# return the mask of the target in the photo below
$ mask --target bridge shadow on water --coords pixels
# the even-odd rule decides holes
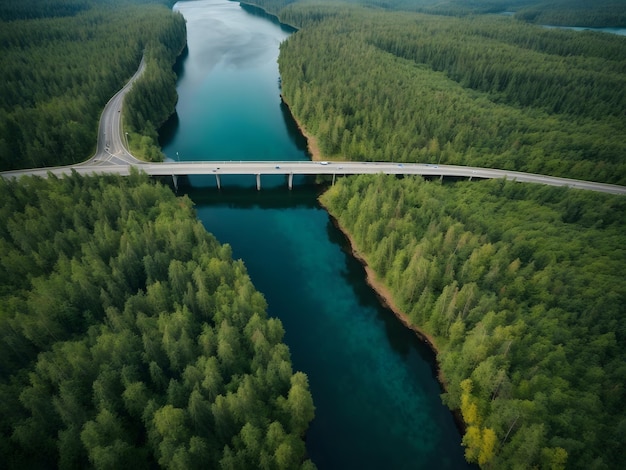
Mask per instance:
[[[256,190],[256,178],[252,175],[237,177],[216,188],[214,174],[203,177],[179,178],[178,195],[187,195],[195,204],[199,219],[218,240],[231,246],[234,258],[243,260],[255,287],[266,297],[269,315],[280,319],[285,329],[285,343],[289,345],[295,368],[307,372],[316,407],[316,416],[307,433],[307,450],[320,469],[333,470],[337,468],[439,468],[444,469],[473,468],[463,463],[459,432],[450,413],[441,404],[435,357],[429,346],[399,321],[364,280],[366,274],[360,261],[353,257],[349,241],[318,203],[318,196],[331,182],[317,183],[315,177],[303,177],[289,190],[284,176],[272,175],[262,176],[262,190]],[[162,181],[171,185],[171,176]]]
[[[301,177],[302,181],[296,182],[294,176],[294,187],[290,191],[283,176],[263,176],[263,186],[261,190],[256,189],[254,176],[236,178],[248,180],[250,184],[242,185],[224,184],[219,190],[214,182],[212,186],[198,186],[190,184],[188,177],[179,177],[177,192],[173,186],[171,177],[164,177],[162,181],[176,191],[179,196],[187,195],[197,204],[201,205],[208,204],[220,204],[235,208],[243,208],[260,207],[270,209],[285,209],[295,207],[314,208],[318,206],[317,198],[325,186],[316,185],[312,177]],[[269,179],[281,179],[279,184],[269,185]]]

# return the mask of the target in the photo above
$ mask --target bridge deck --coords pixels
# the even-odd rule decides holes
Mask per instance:
[[[504,178],[517,181],[568,187],[617,194],[626,195],[626,187],[615,185],[504,170],[460,166],[411,163],[367,162],[325,162],[303,161],[234,161],[139,163],[134,165],[112,164],[105,162],[89,162],[84,164],[62,167],[10,171],[1,173],[4,178],[14,178],[24,175],[36,175],[46,177],[49,172],[56,175],[70,174],[73,170],[81,174],[113,174],[128,175],[133,167],[152,176],[215,175],[334,175],[375,174],[415,175],[443,177],[488,178]]]

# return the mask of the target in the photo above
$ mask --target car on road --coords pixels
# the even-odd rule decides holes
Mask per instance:
[[[327,161],[321,161],[320,164],[323,165],[327,165],[330,163]]]

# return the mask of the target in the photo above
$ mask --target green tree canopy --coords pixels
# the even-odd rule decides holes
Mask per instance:
[[[357,248],[390,291],[411,324],[433,337],[439,351],[438,358],[447,389],[443,401],[453,409],[460,409],[467,427],[463,441],[468,459],[491,468],[619,468],[625,448],[620,435],[625,422],[626,336],[623,308],[626,297],[626,262],[622,235],[626,229],[626,202],[625,198],[576,190],[502,181],[462,182],[442,185],[416,177],[370,176],[342,178],[321,197],[340,225],[350,232]]]
[[[267,318],[265,298],[253,288],[242,261],[232,261],[230,247],[220,245],[197,221],[189,198],[176,198],[171,191],[136,173],[128,177],[83,178],[76,174],[62,179],[23,178],[20,182],[0,180],[0,242],[3,250],[0,284],[0,407],[0,457],[7,468],[81,467],[110,468],[127,467],[212,468],[232,462],[232,468],[249,468],[262,460],[268,468],[294,468],[306,463],[303,436],[315,411],[305,374],[293,371],[280,320]],[[273,425],[285,430],[278,439],[272,432]]]

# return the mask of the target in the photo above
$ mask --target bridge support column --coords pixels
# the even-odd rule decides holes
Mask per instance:
[[[469,177],[468,181],[472,181],[472,176],[469,176]]]
[[[176,192],[178,191],[178,179],[177,175],[172,175],[173,184]]]
[[[333,173],[332,184],[332,186],[334,186],[336,177],[336,175],[337,174]]]
[[[215,174],[216,179],[217,189],[220,190],[221,188],[221,183],[220,176],[217,174]]]
[[[440,176],[439,180],[442,181],[443,181],[443,174],[441,175]]]
[[[289,173],[288,178],[288,186],[289,190],[292,190],[293,186],[293,173]]]
[[[256,182],[257,190],[260,190],[261,188],[261,176],[262,175],[258,174],[256,176]]]

